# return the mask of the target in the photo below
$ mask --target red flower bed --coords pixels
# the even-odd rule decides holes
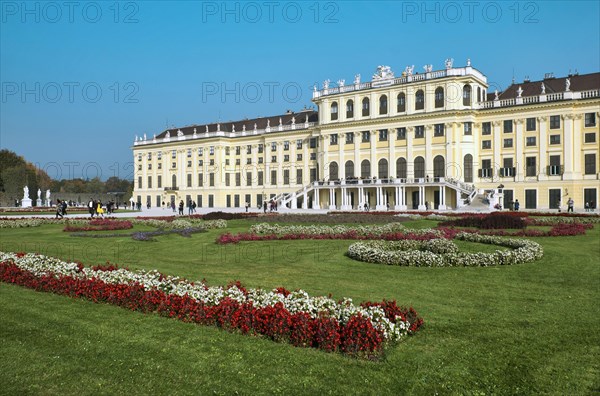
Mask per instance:
[[[479,214],[474,215],[470,215],[448,221],[441,222],[439,226],[475,227],[482,229],[521,229],[525,228],[526,224],[519,214],[518,212],[509,212],[505,213]]]
[[[126,220],[124,221],[108,219],[97,219],[93,220],[90,220],[88,226],[77,226],[67,225],[62,231],[69,232],[96,231],[118,230],[129,229],[133,228],[133,224],[129,221]]]
[[[240,233],[236,234],[226,233],[221,235],[216,239],[216,243],[223,244],[238,243],[242,241],[260,241],[283,240],[367,240],[380,239],[393,241],[394,240],[429,240],[439,238],[439,235],[433,233],[421,234],[414,234],[398,232],[378,234],[360,234],[356,231],[352,230],[346,232],[335,234],[307,234],[299,233],[278,235],[273,234]]]
[[[345,325],[341,325],[336,319],[323,316],[314,319],[307,312],[291,313],[281,303],[261,308],[254,307],[251,302],[242,304],[229,298],[225,298],[217,305],[207,305],[186,295],[182,296],[167,294],[157,289],[146,290],[139,284],[116,284],[106,283],[96,278],[76,278],[51,274],[37,276],[20,268],[10,261],[0,262],[0,281],[11,283],[37,290],[78,298],[85,298],[97,303],[103,302],[146,313],[156,312],[164,316],[198,324],[211,325],[230,330],[262,335],[276,341],[289,342],[295,346],[312,347],[332,352],[336,351],[359,356],[374,356],[382,351],[384,339],[383,334],[372,326],[370,321],[359,315],[353,316]],[[397,308],[395,301],[384,301],[380,303],[366,302],[363,306],[381,306],[390,320],[396,321],[396,316],[409,320],[412,335],[422,326],[423,321],[412,308]],[[117,268],[109,265],[98,269],[109,271]],[[231,285],[241,286],[238,281]]]

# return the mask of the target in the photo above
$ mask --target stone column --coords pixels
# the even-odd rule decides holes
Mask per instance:
[[[563,163],[564,165],[563,180],[573,180],[574,160],[573,133],[574,122],[574,118],[572,114],[567,114],[562,117],[564,123],[563,134],[564,141],[563,144],[564,156]],[[579,132],[578,135],[582,135]]]
[[[523,129],[524,119],[516,119],[515,122],[516,126],[515,143],[515,161],[514,165],[516,174],[515,175],[515,182],[522,182],[524,174],[523,172],[525,159],[524,158],[523,135]]]
[[[547,116],[537,117],[539,124],[539,152],[538,157],[539,163],[537,164],[539,168],[538,172],[538,180],[547,180],[546,170],[547,164],[547,148],[548,144],[547,125]],[[538,195],[538,199],[540,198]]]
[[[370,133],[370,158],[371,168],[370,177],[376,176],[378,177],[377,171],[378,167],[376,154],[377,136],[377,130],[371,130]]]

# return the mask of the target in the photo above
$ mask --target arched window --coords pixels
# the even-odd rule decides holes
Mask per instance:
[[[366,179],[366,178],[370,178],[371,173],[370,164],[369,160],[363,160],[361,163],[361,178]]]
[[[397,159],[396,164],[396,176],[397,178],[406,179],[407,177],[407,162],[405,158],[401,157]]]
[[[170,187],[175,188],[177,187],[177,178],[175,174],[173,175],[172,176],[172,186]]]
[[[478,86],[477,88],[478,96],[478,102],[482,102],[483,100],[482,101],[481,91],[481,87]]]
[[[331,162],[329,165],[329,179],[331,180],[335,180],[339,179],[339,171],[337,162]]]
[[[425,101],[424,92],[423,90],[418,90],[415,95],[415,110],[423,110],[424,108]]]
[[[437,178],[438,177],[445,177],[445,161],[443,156],[439,155],[435,157],[434,156],[433,165],[434,167],[433,172],[434,172],[433,176]]]
[[[338,118],[338,104],[337,102],[333,102],[331,105],[331,120],[337,120]]]
[[[353,178],[355,177],[354,170],[354,165],[353,161],[350,161],[350,160],[345,163],[345,174],[346,178]]]
[[[397,97],[397,112],[405,112],[406,110],[406,98],[405,93],[399,93]]]
[[[417,178],[424,178],[425,176],[425,162],[423,157],[419,156],[414,159],[414,177]]]
[[[365,97],[362,101],[362,116],[369,116],[370,114],[370,103],[369,99]]]
[[[387,114],[388,110],[388,104],[387,97],[386,95],[382,95],[379,99],[379,113],[380,115]]]
[[[346,118],[353,118],[354,116],[354,107],[353,100],[348,100],[346,103]]]
[[[435,108],[440,108],[444,107],[444,90],[442,87],[438,87],[435,91]]]
[[[468,154],[464,156],[464,165],[463,163],[464,171],[464,181],[468,183],[472,183],[473,181],[473,158],[471,154]]]
[[[388,177],[388,163],[387,159],[383,158],[379,160],[378,165],[378,177],[381,179],[387,179]]]
[[[466,106],[471,106],[471,86],[469,85],[465,85],[463,88],[463,105]]]

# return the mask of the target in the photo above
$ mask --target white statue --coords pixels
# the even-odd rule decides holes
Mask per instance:
[[[471,65],[471,61],[469,57],[467,60],[467,67],[470,67]]]
[[[424,69],[426,73],[430,73],[432,71],[432,67],[434,67],[430,64],[427,64],[423,66]]]
[[[242,131],[245,132],[246,130],[246,126],[244,123],[243,126]]]
[[[361,75],[360,74],[356,74],[354,78],[354,84],[360,84]]]
[[[337,83],[339,87],[343,87],[345,84],[345,80],[343,79],[341,79],[337,81]]]
[[[267,128],[271,127],[270,126],[270,121],[268,118],[267,123]]]
[[[254,123],[254,131],[257,131],[257,125],[258,124]]]
[[[38,188],[38,199],[41,199],[41,189]]]
[[[177,136],[183,136],[184,135],[182,131],[179,129],[177,133]]]
[[[375,73],[372,78],[373,81],[383,80],[387,79],[391,79],[394,78],[394,74],[389,66],[380,66],[382,65],[378,66]]]
[[[232,124],[232,132],[235,132],[235,124]]]
[[[413,74],[414,69],[414,65],[410,66],[406,66],[405,71],[406,75],[410,76],[411,75]]]
[[[313,86],[313,91],[316,92],[317,92],[317,86],[316,82]]]
[[[521,86],[519,86],[517,92],[519,98],[522,97],[523,90],[522,90]]]
[[[26,186],[22,189],[24,190],[24,195],[23,199],[29,199],[29,190],[28,186]]]
[[[566,90],[567,92],[570,91],[570,78],[567,78],[565,82],[566,86],[565,92]]]
[[[499,100],[499,93],[497,89],[495,91],[495,96],[494,100]]]
[[[166,135],[165,136],[166,138],[170,138],[170,131],[167,131]]]
[[[195,138],[197,134],[197,130],[195,127],[193,130],[193,135]]]
[[[327,89],[329,88],[330,80],[328,79],[324,81],[323,84],[323,89]]]
[[[279,121],[279,125],[282,125],[282,119],[280,116]]]
[[[49,189],[47,190],[46,191],[46,201],[49,201],[50,199],[51,193]]]
[[[135,138],[135,142],[139,141],[138,140],[138,136],[136,133]]]
[[[144,133],[143,136],[143,140],[146,141],[147,139],[146,133]]]
[[[220,123],[217,123],[217,131],[220,131]]]
[[[541,93],[542,95],[545,94],[545,85],[542,81],[541,86]]]
[[[451,69],[453,66],[453,58],[449,58],[445,60],[445,68],[447,69]]]
[[[295,118],[293,115],[292,119],[292,123],[294,126],[295,122]]]

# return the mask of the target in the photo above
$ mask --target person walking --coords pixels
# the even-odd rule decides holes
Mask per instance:
[[[58,219],[60,216],[61,220],[63,218],[62,209],[62,204],[60,200],[60,199],[57,200],[56,209],[56,217],[54,218]]]
[[[92,219],[95,213],[95,207],[94,202],[92,198],[91,197],[88,203],[88,209],[91,217]],[[58,205],[58,199],[57,201],[57,207]]]
[[[263,208],[265,214],[267,211],[267,203],[265,200],[263,203]]]
[[[97,202],[97,206],[96,210],[97,216],[102,216],[104,219],[104,210],[102,206],[102,202],[100,200]]]
[[[173,212],[176,212],[176,208],[175,201],[171,201],[171,207]]]
[[[567,203],[568,207],[568,212],[573,212],[574,206],[574,200],[571,198],[570,197]]]
[[[179,215],[183,215],[184,214],[183,210],[184,208],[184,204],[183,200],[180,200],[179,207]]]
[[[515,211],[519,211],[520,207],[520,204],[517,198],[514,203],[514,209]]]
[[[245,212],[247,213],[249,209],[250,204],[247,202],[245,204]]]

